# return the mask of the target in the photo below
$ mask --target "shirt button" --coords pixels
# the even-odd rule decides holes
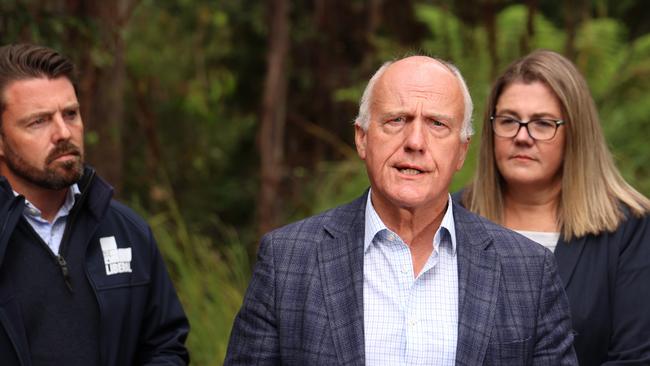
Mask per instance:
[[[388,236],[388,240],[391,241],[395,241],[395,239],[396,239],[394,234],[393,233],[389,233]]]

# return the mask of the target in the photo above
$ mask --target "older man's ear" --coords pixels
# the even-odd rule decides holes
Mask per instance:
[[[470,142],[471,139],[468,137],[465,142],[461,142],[461,152],[457,163],[456,170],[457,171],[461,170],[463,166],[466,159]]]
[[[366,157],[366,153],[367,133],[363,128],[358,125],[355,124],[355,143],[356,147],[359,157],[364,161]]]

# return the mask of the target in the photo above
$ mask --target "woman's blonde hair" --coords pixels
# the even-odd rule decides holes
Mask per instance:
[[[472,182],[462,197],[464,205],[473,211],[498,223],[503,223],[503,191],[505,182],[496,165],[494,150],[494,135],[491,125],[490,116],[494,115],[497,102],[504,89],[513,82],[531,83],[537,81],[544,83],[554,92],[561,104],[565,124],[561,128],[566,128],[565,153],[562,169],[561,197],[557,215],[562,236],[565,240],[586,235],[615,230],[624,218],[624,210],[628,210],[633,216],[642,216],[650,210],[650,200],[630,186],[622,177],[615,165],[602,132],[596,108],[585,79],[571,62],[560,54],[545,50],[537,50],[511,64],[494,83],[485,112],[480,145],[478,167]]]

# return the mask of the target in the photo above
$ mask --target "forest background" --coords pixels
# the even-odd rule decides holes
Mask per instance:
[[[192,326],[188,343],[194,365],[220,365],[223,361],[230,329],[249,279],[260,235],[275,227],[351,200],[369,186],[364,168],[354,149],[352,124],[361,92],[372,73],[384,61],[411,53],[437,55],[458,65],[469,85],[475,104],[474,123],[479,135],[484,105],[492,80],[510,61],[539,47],[559,51],[573,60],[585,75],[598,106],[607,140],[624,177],[645,194],[650,195],[650,2],[642,0],[509,1],[503,0],[302,0],[232,1],[196,0],[0,0],[0,44],[30,42],[55,47],[75,60],[80,72],[79,94],[86,131],[87,161],[115,186],[117,197],[138,210],[152,226]],[[475,167],[476,137],[464,168],[454,179],[453,191],[467,183]]]

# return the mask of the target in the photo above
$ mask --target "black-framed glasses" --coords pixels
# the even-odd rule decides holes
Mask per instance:
[[[553,139],[556,134],[558,127],[564,124],[565,121],[558,119],[540,118],[527,121],[522,121],[510,116],[498,116],[491,116],[490,119],[492,122],[492,127],[495,134],[500,137],[509,138],[516,136],[522,126],[525,127],[530,137],[536,140],[543,141]]]

